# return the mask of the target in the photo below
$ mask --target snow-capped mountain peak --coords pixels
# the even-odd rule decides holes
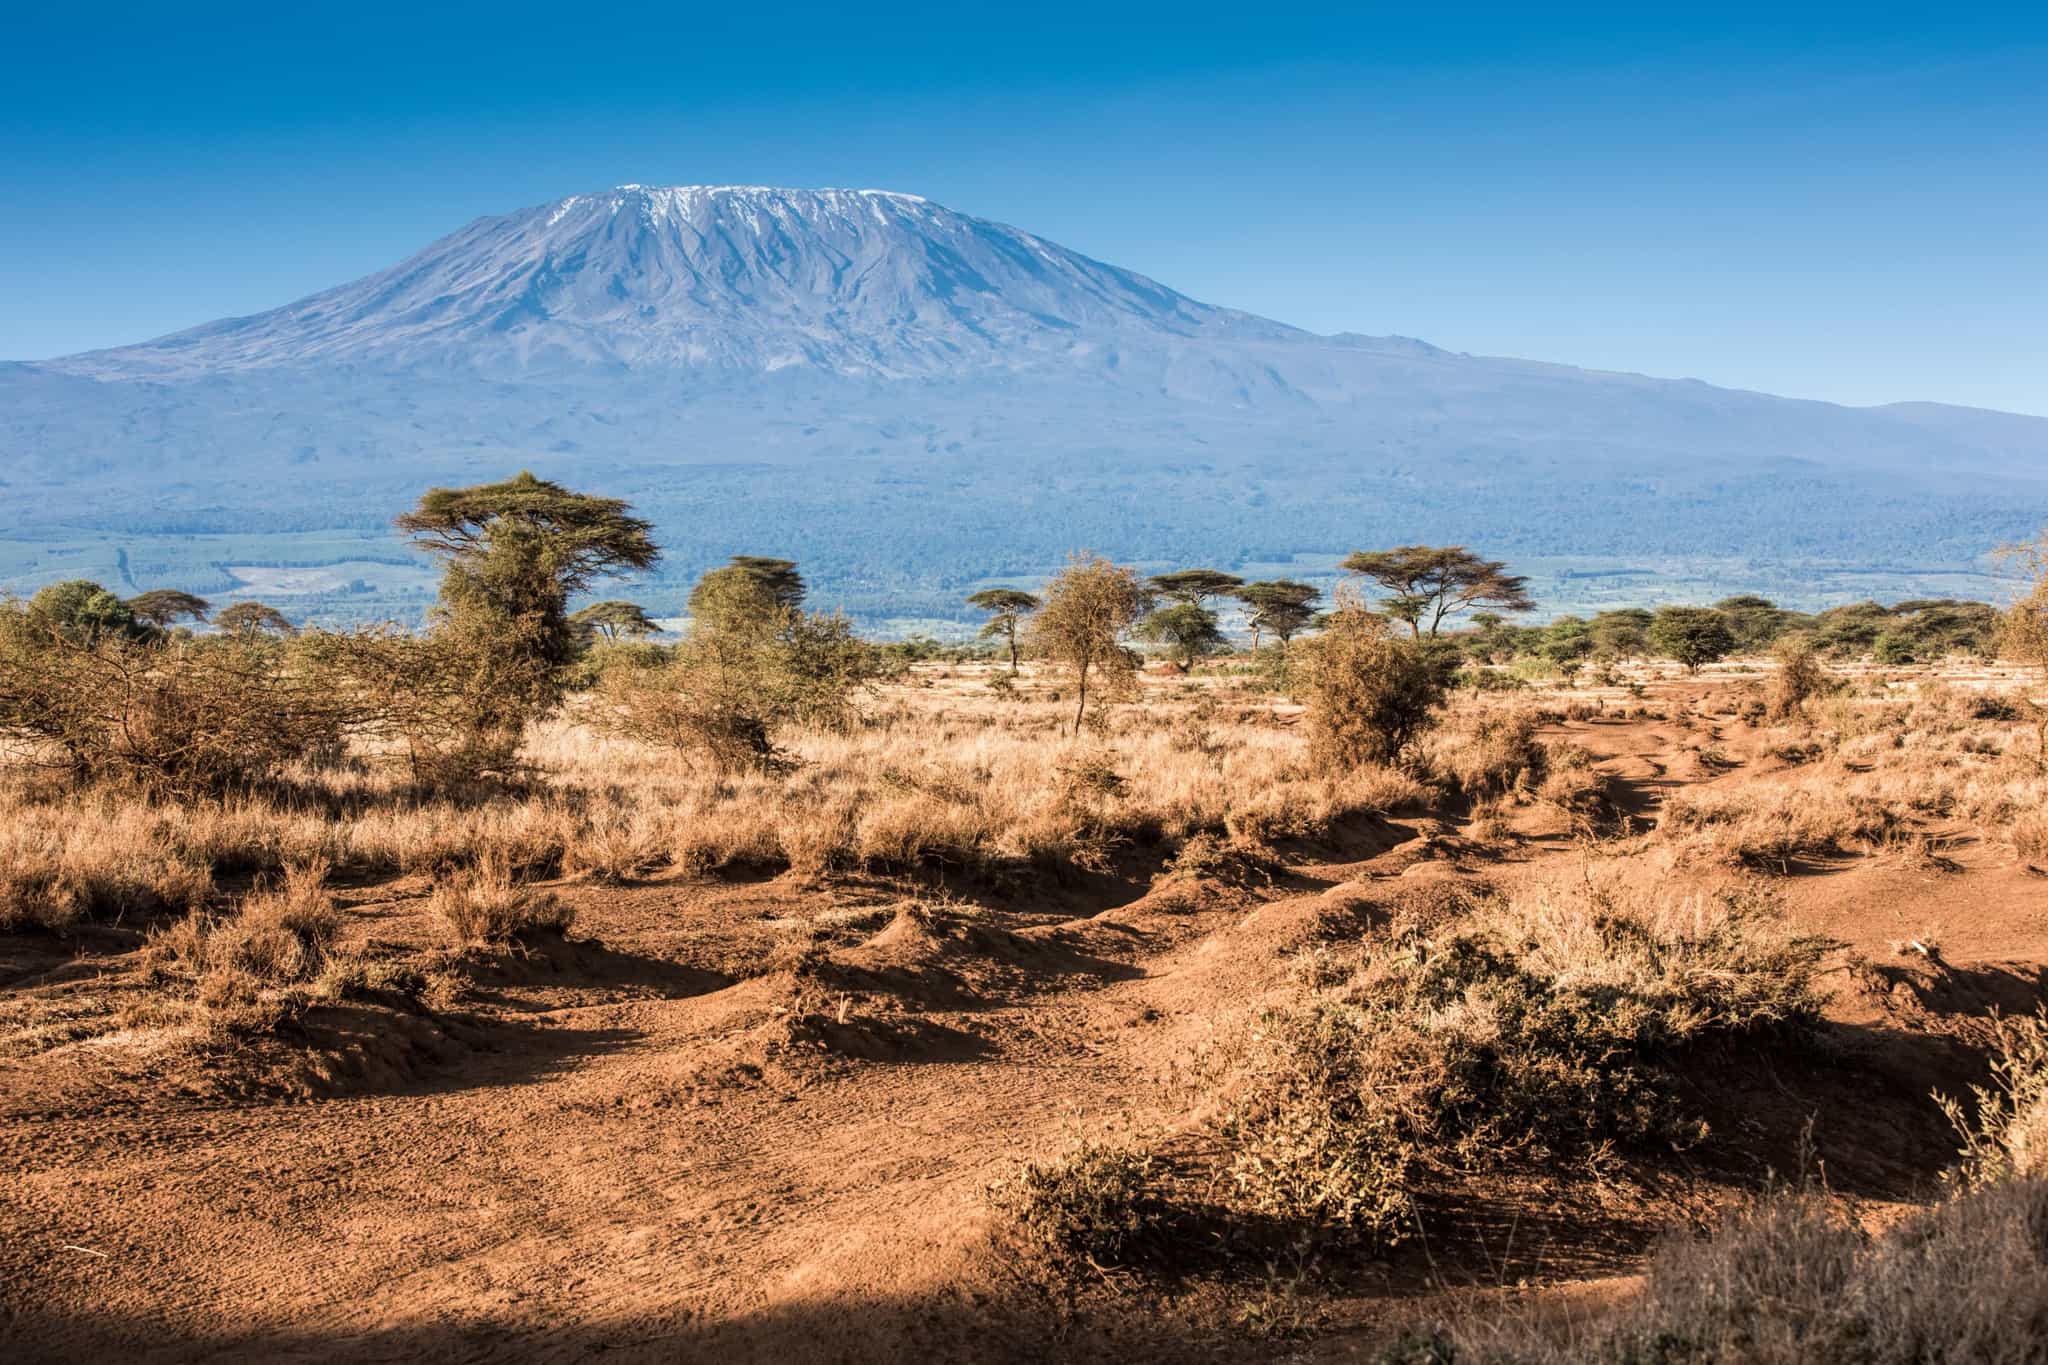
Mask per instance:
[[[262,314],[218,322],[139,345],[58,362],[66,368],[108,375],[172,374],[342,364],[465,369],[493,375],[571,369],[705,369],[761,373],[796,367],[844,375],[926,377],[1016,369],[1194,337],[1264,340],[1303,335],[1276,323],[1196,302],[1142,276],[1096,261],[1029,233],[952,211],[919,196],[885,190],[623,185],[473,222],[389,270]]]

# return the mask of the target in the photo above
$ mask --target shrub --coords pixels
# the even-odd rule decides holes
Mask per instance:
[[[177,796],[215,795],[259,781],[289,763],[338,749],[354,713],[347,699],[278,641],[217,637],[170,650],[116,635],[81,643],[61,633],[39,633],[19,609],[0,609],[0,730],[47,742],[85,779],[103,778]]]
[[[1742,1362],[1746,1365],[1905,1365],[1966,1361],[1984,1365],[2037,1365],[2048,1318],[2048,1182],[2024,1179],[1979,1189],[1906,1219],[1873,1239],[1826,1199],[1810,1194],[1765,1199],[1734,1216],[1708,1241],[1673,1240],[1654,1257],[1639,1296],[1613,1311],[1578,1321],[1541,1320],[1534,1313],[1471,1321],[1410,1340],[1382,1361],[1455,1361],[1463,1365],[1671,1365]]]
[[[1013,1180],[992,1190],[992,1201],[1010,1217],[1028,1247],[1057,1268],[1072,1270],[1084,1264],[1099,1271],[1137,1263],[1156,1253],[1168,1225],[1167,1208],[1152,1188],[1153,1160],[1147,1155],[1125,1148],[1089,1143],[1054,1161],[1028,1163]]]
[[[1967,1184],[1980,1185],[2014,1177],[2048,1178],[2048,1010],[2031,1017],[1995,1020],[1996,1044],[1991,1061],[1992,1085],[1971,1087],[1975,1113],[1972,1118],[1957,1100],[1939,1095],[1938,1101],[1962,1140],[1963,1158],[1955,1177]]]
[[[1384,618],[1355,605],[1347,605],[1332,614],[1326,629],[1297,649],[1294,670],[1298,697],[1305,705],[1311,756],[1319,765],[1343,769],[1394,762],[1431,723],[1447,692],[1447,677],[1417,642],[1395,639]]]
[[[1625,905],[1603,894],[1486,902],[1459,919],[1411,930],[1401,944],[1369,950],[1340,987],[1267,1012],[1225,1064],[1228,1105],[1220,1124],[1233,1149],[1229,1173],[1247,1210],[1335,1229],[1374,1246],[1400,1239],[1412,1216],[1410,1189],[1419,1170],[1472,1171],[1517,1162],[1602,1159],[1611,1147],[1688,1146],[1706,1138],[1705,1124],[1681,1103],[1684,1055],[1708,1040],[1802,1035],[1820,1016],[1815,980],[1824,943],[1787,934],[1767,904],[1738,896],[1683,906]]]
[[[1833,680],[1821,665],[1819,653],[1809,635],[1788,635],[1778,640],[1772,648],[1778,666],[1772,678],[1766,708],[1768,716],[1781,721],[1790,719],[1800,714],[1807,700],[1832,690]]]

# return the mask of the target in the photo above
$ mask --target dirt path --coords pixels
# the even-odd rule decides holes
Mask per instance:
[[[422,1360],[812,1359],[995,1353],[1004,1317],[976,1295],[1003,1272],[986,1264],[985,1188],[1019,1162],[1168,1103],[1170,1064],[1271,985],[1276,954],[1310,919],[1410,870],[1429,850],[1418,828],[1383,823],[1353,853],[1301,858],[1283,883],[1260,893],[1161,889],[1084,919],[943,932],[904,918],[837,960],[840,1008],[824,1051],[758,1049],[790,1020],[791,980],[779,975],[736,981],[661,961],[644,901],[672,921],[678,892],[583,892],[583,930],[605,943],[551,977],[501,984],[480,1035],[419,1079],[377,1091],[299,1102],[217,1103],[116,1087],[100,1105],[55,1112],[11,1070],[0,1114],[0,1295],[15,1358]],[[1668,720],[1593,721],[1565,727],[1612,779],[1618,805],[1647,826],[1671,790],[1722,776],[1697,753],[1728,742],[1676,698]],[[1497,873],[1522,879],[1569,866],[1571,846],[1537,838]],[[745,894],[798,912],[810,891],[767,885]]]

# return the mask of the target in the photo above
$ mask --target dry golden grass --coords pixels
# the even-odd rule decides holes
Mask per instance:
[[[1426,786],[1391,768],[1315,774],[1284,708],[1219,705],[1209,688],[1102,709],[1102,723],[1078,741],[1064,736],[1064,702],[1004,700],[971,678],[894,689],[859,728],[790,734],[791,771],[721,774],[695,769],[668,754],[559,720],[530,734],[526,756],[540,774],[528,788],[470,802],[416,796],[395,772],[361,762],[291,772],[285,795],[173,806],[114,789],[71,790],[17,776],[0,780],[0,880],[10,918],[58,926],[77,916],[185,908],[206,901],[214,878],[275,874],[292,865],[321,863],[346,879],[448,873],[489,863],[520,879],[561,874],[616,883],[658,870],[787,869],[808,875],[859,869],[1099,866],[1118,847],[1134,842],[1171,844],[1206,831],[1254,845],[1318,832],[1349,813],[1410,805],[1428,797]]]

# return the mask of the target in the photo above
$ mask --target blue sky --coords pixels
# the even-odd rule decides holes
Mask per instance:
[[[140,339],[217,317],[256,311],[385,266],[471,218],[621,182],[867,186],[907,190],[1035,231],[1198,296],[1316,329],[1411,334],[1456,349],[1627,369],[1859,404],[1920,397],[2048,414],[2048,6],[1564,6],[1095,6],[558,4],[258,5],[46,6],[7,18],[0,47],[0,357],[26,359]]]

